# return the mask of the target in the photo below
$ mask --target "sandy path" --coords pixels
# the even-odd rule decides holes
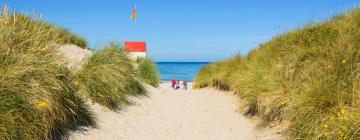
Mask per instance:
[[[159,89],[148,87],[149,92],[149,98],[136,99],[136,105],[130,106],[118,113],[110,111],[98,105],[91,106],[97,117],[99,128],[87,128],[87,131],[79,131],[73,132],[70,136],[70,140],[133,140],[222,140],[240,140],[253,139],[255,126],[251,122],[236,111],[238,108],[238,102],[236,98],[224,92],[211,89],[192,90],[184,91],[175,91],[169,88],[167,84],[161,84]]]

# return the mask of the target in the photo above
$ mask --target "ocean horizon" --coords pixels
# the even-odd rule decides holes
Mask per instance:
[[[187,80],[185,81],[193,82],[195,77],[201,68],[201,67],[210,63],[212,62],[155,62],[155,64],[159,72],[161,82],[162,81],[169,81],[174,79],[175,80]]]

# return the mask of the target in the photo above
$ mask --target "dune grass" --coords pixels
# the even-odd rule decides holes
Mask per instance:
[[[87,48],[87,43],[85,39],[78,36],[71,32],[67,29],[58,27],[54,25],[44,21],[39,18],[33,18],[33,17],[22,14],[17,13],[12,15],[13,20],[9,20],[10,22],[25,23],[17,25],[18,27],[22,29],[26,29],[30,31],[41,30],[42,30],[47,33],[43,35],[47,35],[46,39],[50,40],[57,44],[57,45],[68,44],[73,44],[78,46],[81,48]],[[28,23],[31,22],[31,24]]]
[[[155,87],[158,87],[159,85],[160,80],[159,79],[159,75],[157,70],[153,62],[148,58],[141,58],[137,59],[137,61],[138,66],[137,67],[137,72],[139,76],[144,82]]]
[[[75,94],[75,88],[72,83],[71,74],[63,65],[57,54],[56,50],[57,44],[70,43],[75,43],[83,39],[79,38],[64,30],[37,19],[32,18],[21,14],[12,14],[8,13],[7,7],[4,7],[0,14],[0,110],[0,139],[29,139],[55,139],[66,133],[70,129],[75,128],[79,123],[94,124],[94,121],[84,102]]]
[[[324,23],[308,25],[302,29],[295,30],[276,37],[253,50],[246,56],[242,57],[238,56],[230,59],[210,64],[202,68],[195,79],[195,88],[211,86],[233,91],[247,102],[247,110],[246,114],[253,115],[257,115],[261,117],[265,125],[270,123],[281,122],[289,124],[287,130],[286,134],[291,139],[360,139],[360,29],[360,10],[356,9],[333,18]]]
[[[140,79],[137,75],[132,62],[122,48],[120,48],[118,44],[112,43],[107,46],[101,50],[93,54],[85,63],[82,70],[76,73],[75,80],[79,89],[80,94],[85,97],[89,97],[91,100],[107,107],[114,110],[118,109],[122,105],[128,103],[127,96],[130,95],[141,95],[145,93],[145,90],[141,83]]]

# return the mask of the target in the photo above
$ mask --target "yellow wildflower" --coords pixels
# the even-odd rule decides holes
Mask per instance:
[[[323,125],[324,128],[328,128],[328,125],[326,124]]]
[[[48,104],[44,101],[42,101],[38,103],[38,107],[41,108],[45,108],[47,105]]]
[[[343,116],[346,112],[346,110],[345,109],[341,109],[340,112]]]
[[[342,63],[346,63],[346,60],[343,60]]]
[[[280,102],[280,106],[284,106],[286,103],[287,102],[284,101]]]

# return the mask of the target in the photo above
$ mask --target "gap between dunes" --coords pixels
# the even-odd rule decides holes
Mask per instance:
[[[149,92],[148,97],[133,98],[134,104],[118,112],[114,112],[107,109],[96,104],[90,106],[96,117],[98,122],[98,128],[84,128],[84,130],[78,130],[70,134],[70,140],[124,140],[214,140],[237,140],[258,139],[254,123],[243,115],[238,111],[239,105],[238,99],[229,93],[213,89],[188,90],[184,91],[176,91],[170,88],[168,83],[162,83],[159,88],[155,88],[148,86],[146,87]]]

